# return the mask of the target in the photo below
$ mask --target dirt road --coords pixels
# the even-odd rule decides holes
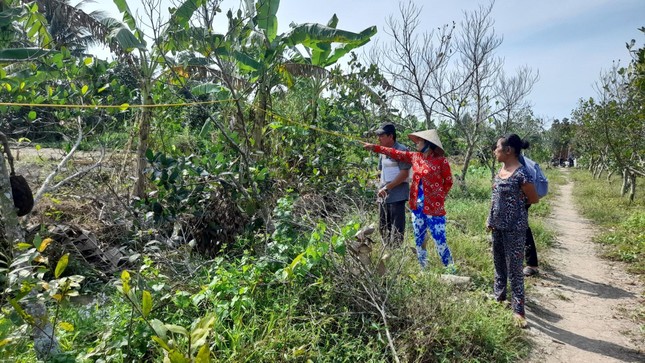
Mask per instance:
[[[557,233],[557,244],[548,254],[550,269],[542,269],[532,288],[527,291],[527,318],[529,322],[529,333],[536,345],[529,362],[645,362],[645,344],[637,324],[629,319],[630,313],[643,297],[644,291],[635,277],[627,275],[623,265],[601,259],[597,255],[597,247],[591,240],[596,231],[591,223],[583,219],[576,210],[572,197],[573,183],[569,182],[561,188],[553,209],[551,221]]]

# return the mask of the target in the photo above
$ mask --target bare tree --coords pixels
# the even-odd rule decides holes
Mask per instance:
[[[390,90],[403,99],[402,103],[413,107],[411,111],[422,113],[425,120],[426,127],[431,128],[435,126],[432,118],[435,105],[440,96],[433,87],[432,79],[443,73],[453,52],[451,48],[455,24],[447,24],[430,31],[421,32],[418,27],[422,24],[420,18],[422,8],[416,6],[411,0],[406,3],[400,1],[398,17],[390,16],[386,23],[387,27],[385,31],[391,38],[390,42],[383,44],[378,44],[373,48],[371,56],[373,63],[377,64],[388,81]]]
[[[495,52],[502,42],[502,37],[496,34],[493,27],[494,22],[490,15],[495,2],[491,2],[488,6],[480,5],[478,9],[473,11],[465,11],[460,35],[457,46],[460,56],[459,66],[461,70],[461,75],[468,78],[464,85],[465,89],[461,94],[467,96],[466,100],[460,100],[468,110],[469,118],[454,119],[466,142],[466,150],[461,178],[461,182],[465,182],[467,171],[480,137],[482,130],[490,118],[501,111],[500,106],[490,102],[497,97],[496,86],[502,67],[502,60],[495,56]]]
[[[507,77],[502,71],[496,85],[496,89],[497,99],[501,107],[501,112],[494,116],[494,122],[495,130],[501,134],[505,134],[514,129],[518,129],[520,123],[526,120],[522,117],[530,108],[526,98],[539,78],[539,74],[534,72],[529,68],[525,66],[517,70],[516,76]]]
[[[437,112],[452,121],[466,145],[463,169],[459,178],[463,187],[470,162],[477,152],[487,152],[488,145],[484,145],[483,149],[479,149],[483,135],[492,128],[495,131],[509,130],[513,122],[528,105],[525,100],[539,76],[527,67],[520,68],[515,76],[506,77],[503,71],[503,60],[494,54],[504,39],[495,33],[493,20],[491,14],[494,5],[494,1],[486,5],[480,5],[476,10],[464,12],[464,18],[457,43],[459,58],[455,65],[455,69],[444,79],[435,79],[435,88],[440,96],[439,102],[442,108]]]

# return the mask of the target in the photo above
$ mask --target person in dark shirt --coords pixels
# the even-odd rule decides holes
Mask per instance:
[[[490,212],[486,224],[488,230],[492,232],[493,258],[495,268],[494,287],[494,294],[497,301],[505,301],[507,297],[507,280],[510,280],[512,294],[511,303],[515,319],[519,326],[526,327],[524,300],[524,277],[522,268],[528,218],[527,204],[537,203],[539,199],[531,175],[519,161],[521,150],[529,147],[528,142],[524,141],[516,134],[512,134],[499,139],[494,152],[497,160],[502,163],[502,167],[495,176],[493,181]]]

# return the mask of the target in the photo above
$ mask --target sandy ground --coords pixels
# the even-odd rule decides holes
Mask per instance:
[[[549,221],[553,224],[558,236],[556,246],[548,252],[549,269],[541,269],[541,274],[530,279],[536,279],[533,287],[527,291],[527,318],[529,322],[529,334],[536,345],[529,362],[645,362],[645,342],[637,324],[628,317],[644,296],[645,291],[636,278],[627,274],[624,265],[602,259],[596,255],[598,247],[591,240],[596,232],[592,224],[581,217],[575,208],[572,197],[573,183],[563,185],[553,208],[553,213]]]

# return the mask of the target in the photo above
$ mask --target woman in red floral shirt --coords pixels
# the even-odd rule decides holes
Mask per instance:
[[[363,148],[386,155],[396,160],[412,164],[413,176],[410,191],[409,205],[412,212],[412,217],[418,261],[424,269],[427,264],[427,254],[425,238],[428,228],[435,242],[437,251],[449,273],[455,273],[455,268],[450,250],[446,242],[446,223],[444,203],[447,195],[453,184],[451,170],[448,161],[444,156],[444,151],[436,130],[432,129],[413,133],[408,136],[416,145],[417,152],[403,151],[372,144],[364,143]]]

